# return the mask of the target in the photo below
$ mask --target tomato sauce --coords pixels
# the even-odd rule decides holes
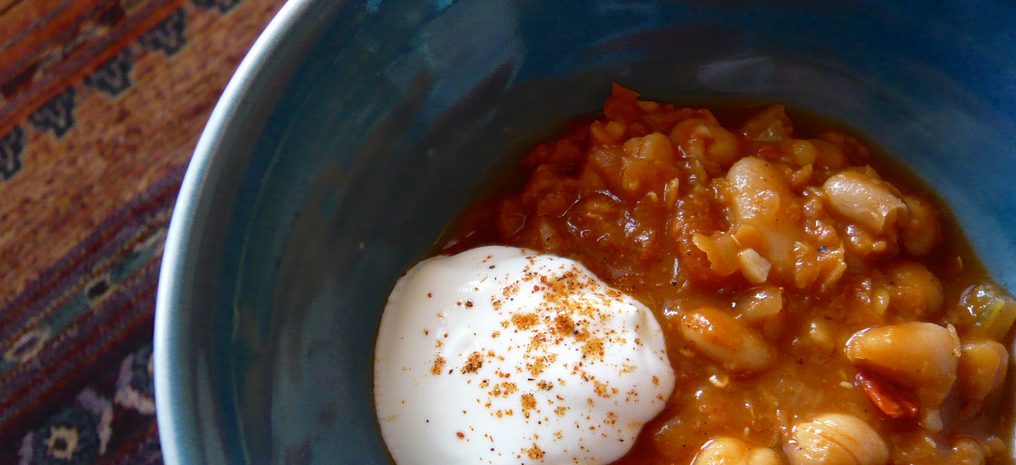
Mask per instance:
[[[602,114],[572,122],[560,137],[537,145],[520,163],[521,181],[478,201],[442,239],[444,254],[488,244],[517,245],[578,260],[611,285],[634,296],[652,309],[665,331],[677,383],[665,410],[644,428],[632,450],[617,464],[706,464],[750,450],[772,450],[755,463],[807,463],[1012,464],[1013,395],[1007,373],[1016,303],[990,279],[934,189],[851,133],[818,118],[787,111],[783,106],[725,105],[711,111],[643,100],[633,91],[616,84]],[[807,432],[831,413],[852,418],[832,425],[816,439]],[[846,459],[819,456],[823,440],[842,450]],[[720,438],[729,438],[743,449],[721,448]]]

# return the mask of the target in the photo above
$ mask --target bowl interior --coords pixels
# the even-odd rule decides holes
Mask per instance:
[[[273,65],[246,69],[267,75],[241,91],[243,102],[224,101],[225,130],[209,130],[182,198],[190,206],[176,216],[160,300],[158,363],[160,420],[168,463],[384,464],[389,462],[378,432],[372,401],[372,345],[387,293],[401,272],[430,250],[439,233],[500,169],[511,164],[533,140],[551,133],[565,117],[598,111],[613,79],[660,100],[729,99],[784,102],[849,124],[912,166],[948,200],[994,276],[1012,290],[1016,284],[1015,192],[1007,175],[1016,165],[1016,47],[1016,15],[1011,5],[976,1],[930,7],[921,2],[857,5],[787,1],[746,8],[727,2],[600,1],[590,2],[389,1],[343,2],[292,0],[288,24],[271,31],[277,41],[255,52],[272,58]]]

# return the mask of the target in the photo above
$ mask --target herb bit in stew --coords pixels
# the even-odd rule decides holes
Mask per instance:
[[[790,118],[783,105],[714,112],[639,99],[636,92],[615,84],[599,118],[574,124],[561,138],[536,146],[521,163],[527,174],[523,186],[474,206],[450,238],[450,252],[490,243],[520,246],[577,260],[606,282],[648,305],[662,325],[677,384],[663,411],[643,429],[633,448],[617,464],[847,464],[1012,464],[1012,391],[1007,379],[1016,302],[985,273],[934,191],[845,132],[823,128],[814,119]]]

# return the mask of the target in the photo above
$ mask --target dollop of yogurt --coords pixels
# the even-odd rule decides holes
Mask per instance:
[[[628,452],[643,425],[661,411],[674,386],[674,375],[666,355],[662,330],[649,309],[635,299],[608,286],[575,260],[512,247],[490,246],[426,260],[411,268],[395,285],[382,318],[375,351],[374,374],[376,410],[384,439],[397,465],[510,464],[608,464]]]

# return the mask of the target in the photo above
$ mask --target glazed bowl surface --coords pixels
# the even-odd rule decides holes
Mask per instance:
[[[766,1],[747,6],[731,1],[498,1],[290,0],[253,48],[222,97],[200,141],[174,213],[162,269],[156,323],[156,385],[160,433],[166,464],[390,464],[377,424],[372,399],[372,348],[385,298],[399,274],[434,248],[434,241],[462,209],[537,139],[551,135],[566,118],[596,112],[616,80],[653,99],[680,102],[726,101],[781,102],[846,123],[912,167],[948,201],[992,274],[1009,289],[1016,289],[1016,189],[1012,188],[1016,149],[1016,6],[1010,2],[844,2]]]

